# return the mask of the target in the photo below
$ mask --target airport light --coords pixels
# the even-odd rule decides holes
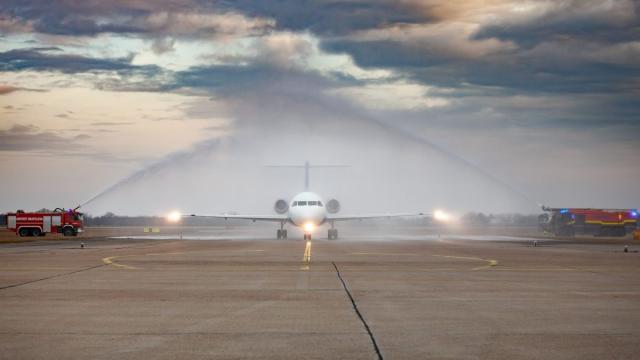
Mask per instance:
[[[451,215],[441,210],[435,210],[433,215],[435,220],[441,222],[447,222],[451,221]]]
[[[176,223],[180,221],[182,217],[182,215],[181,213],[177,211],[173,211],[167,215],[167,219],[169,222]]]

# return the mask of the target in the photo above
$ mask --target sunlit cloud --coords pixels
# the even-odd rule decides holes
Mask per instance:
[[[451,102],[448,99],[429,95],[429,88],[423,85],[400,82],[395,83],[373,84],[362,86],[342,88],[330,91],[330,93],[348,97],[365,108],[389,110],[417,110],[447,106]]]

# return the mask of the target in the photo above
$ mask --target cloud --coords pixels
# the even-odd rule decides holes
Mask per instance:
[[[288,67],[297,64],[304,63],[315,50],[313,45],[309,39],[294,33],[275,33],[261,38],[257,45],[257,62],[263,62],[280,67]]]
[[[90,124],[93,126],[122,126],[131,125],[135,124],[135,122],[95,122]]]
[[[248,17],[231,9],[221,10],[212,5],[197,1],[167,0],[154,1],[146,0],[97,1],[93,0],[78,2],[67,1],[61,2],[47,2],[34,0],[16,1],[9,0],[0,14],[0,26],[6,23],[6,27],[17,28],[19,24],[27,23],[38,33],[54,35],[73,36],[94,36],[106,33],[131,34],[149,37],[159,37],[172,36],[176,37],[211,38],[257,35],[265,32],[274,26],[273,20],[261,17]]]
[[[397,83],[375,84],[370,84],[362,86],[344,87],[329,91],[333,94],[348,97],[365,108],[377,110],[399,110],[412,111],[447,106],[450,102],[445,98],[429,95],[429,88],[419,84],[415,84],[399,82]]]
[[[466,22],[451,21],[453,22],[441,22],[434,24],[407,25],[403,24],[378,29],[374,29],[355,33],[348,37],[349,40],[366,43],[371,42],[390,42],[417,49],[424,57],[431,58],[435,57],[448,60],[463,59],[477,59],[497,53],[510,53],[517,48],[513,43],[490,38],[486,39],[471,39],[472,35],[479,29],[480,25]]]
[[[143,32],[153,34],[207,38],[236,36],[259,35],[264,33],[274,26],[273,20],[261,18],[249,18],[241,14],[232,12],[219,13],[215,12],[172,12],[164,11],[162,12],[154,12],[145,17],[138,17],[134,22],[137,26],[138,32]]]
[[[21,88],[9,85],[0,85],[0,95],[4,95],[9,94],[13,92],[21,90]]]
[[[59,86],[68,86],[72,83],[80,84],[84,86],[88,84],[100,89],[126,91],[157,91],[165,88],[171,74],[160,67],[155,65],[131,65],[132,57],[122,58],[97,58],[74,54],[63,53],[59,48],[28,48],[0,52],[0,72],[14,72],[19,73],[32,71],[45,72],[58,72],[64,74],[71,74],[88,75],[84,77],[69,78]]]
[[[24,21],[19,19],[10,17],[4,14],[0,13],[0,34],[19,33],[29,32],[33,30],[32,26],[29,21]]]
[[[6,85],[0,84],[0,95],[5,95],[10,94],[17,91],[27,91],[44,92],[48,90],[37,89],[34,89],[9,85]]]
[[[81,134],[71,137],[64,137],[49,131],[43,131],[39,128],[33,125],[14,124],[10,129],[0,131],[0,151],[59,151],[66,152],[70,149],[81,148],[84,146],[77,141],[85,140],[91,137],[85,134]]]
[[[336,1],[310,0],[302,2],[295,0],[239,0],[220,4],[253,16],[266,17],[275,19],[277,28],[282,30],[301,31],[310,31],[314,33],[329,36],[334,35],[347,34],[357,30],[377,28],[397,23],[410,24],[427,22],[431,19],[431,15],[422,10],[421,1],[396,1],[374,0]]]
[[[175,39],[168,37],[164,38],[160,38],[153,40],[151,49],[156,55],[160,55],[165,53],[174,51]]]
[[[533,1],[507,2],[496,8],[490,17],[485,18],[482,24],[482,28],[475,34],[475,38],[493,38],[508,39],[529,46],[549,40],[557,39],[561,37],[582,38],[590,39],[605,38],[609,41],[628,41],[638,34],[633,29],[639,25],[638,15],[639,5],[631,0],[594,1],[590,0],[563,0],[561,1]]]

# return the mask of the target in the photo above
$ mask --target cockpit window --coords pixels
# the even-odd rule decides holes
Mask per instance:
[[[322,208],[323,205],[321,201],[317,201],[318,206],[321,206]]]
[[[315,206],[317,205],[317,201],[309,201],[308,204],[310,206]]]
[[[298,201],[298,206],[306,206],[307,204],[307,202],[305,201]]]
[[[292,203],[292,207],[298,206],[297,205],[297,201],[295,201]]]

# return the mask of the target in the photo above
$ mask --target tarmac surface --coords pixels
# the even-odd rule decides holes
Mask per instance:
[[[300,239],[278,240],[243,234],[234,237],[233,230],[219,230],[205,240],[195,240],[200,234],[171,239],[137,238],[93,238],[0,245],[0,359],[92,358],[97,359],[182,358],[329,359],[640,359],[640,254],[636,252],[640,245],[630,240],[616,241],[539,240],[536,248],[530,238],[478,236],[423,236],[419,234],[361,235],[335,240],[315,239],[310,246]],[[622,252],[625,241],[630,244],[630,253]]]

